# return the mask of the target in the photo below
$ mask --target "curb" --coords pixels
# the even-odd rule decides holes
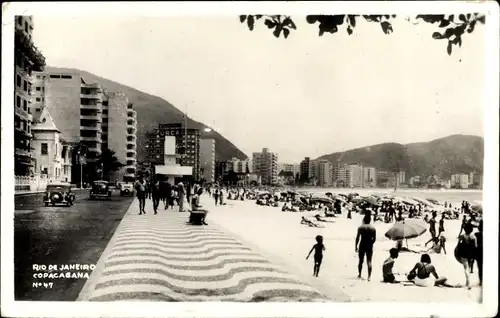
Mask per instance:
[[[137,208],[138,200],[136,196],[131,203],[124,216],[116,228],[114,233],[100,257],[96,264],[94,269],[84,285],[77,298],[75,301],[88,301],[91,294],[94,290],[95,286],[97,283],[103,270],[108,257],[112,250],[118,237],[119,230],[122,223],[125,218],[128,217],[129,212],[131,212],[133,208]]]

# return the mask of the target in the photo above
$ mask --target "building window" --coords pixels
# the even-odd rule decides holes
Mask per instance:
[[[25,100],[23,100],[23,108],[26,112],[27,110],[28,107],[27,106],[27,101]]]
[[[22,103],[21,101],[21,97],[17,95],[16,98],[16,105],[17,107],[21,107]]]
[[[22,16],[18,16],[17,21],[18,24],[22,26],[23,24],[23,20]]]
[[[41,87],[36,87],[36,91],[41,91]]]
[[[25,31],[28,32],[29,32],[29,27],[27,21],[25,21],[24,26]]]
[[[61,78],[61,76],[59,75],[50,75],[50,78]]]
[[[23,82],[23,89],[24,91],[28,91],[28,83],[25,79]]]
[[[22,76],[18,75],[16,77],[16,83],[17,87],[21,87],[22,81],[21,77]]]
[[[48,155],[48,144],[46,143],[42,143],[41,146],[41,155]]]
[[[36,102],[40,102],[41,100],[41,98],[37,97],[36,100]]]
[[[61,78],[64,79],[72,79],[72,76],[70,75],[61,75]]]
[[[42,76],[38,75],[37,74],[36,79],[41,79],[41,77]]]

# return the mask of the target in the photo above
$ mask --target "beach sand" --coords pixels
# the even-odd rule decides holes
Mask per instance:
[[[357,279],[357,267],[358,259],[355,250],[355,239],[357,227],[361,224],[361,216],[353,212],[353,219],[347,219],[345,215],[340,215],[331,223],[320,222],[325,228],[314,228],[299,224],[302,216],[312,216],[319,212],[282,212],[280,208],[258,206],[252,200],[240,201],[226,200],[227,205],[215,207],[211,198],[204,196],[201,203],[211,211],[207,218],[208,222],[213,222],[233,233],[241,239],[252,244],[255,249],[277,262],[287,266],[289,270],[307,279],[325,294],[334,295],[340,291],[347,295],[350,301],[365,301],[448,302],[475,303],[479,301],[481,289],[478,285],[477,267],[475,266],[471,279],[472,289],[461,288],[421,287],[382,283],[382,263],[389,255],[389,249],[395,246],[395,242],[389,240],[383,235],[392,225],[379,222],[374,223],[377,232],[377,241],[375,245],[373,259],[373,271],[371,281],[366,280],[367,273],[366,262],[363,269],[363,279]],[[455,260],[453,253],[460,228],[460,220],[445,220],[447,244],[447,254],[430,254],[438,274],[447,277],[451,284],[466,284],[462,265]],[[326,249],[319,277],[312,277],[313,264],[312,255],[308,260],[304,259],[314,243],[316,235],[323,235]],[[420,258],[420,254],[408,253],[401,253],[395,264],[393,272],[403,274],[408,273]],[[421,236],[407,241],[411,250],[421,251],[430,236],[428,231]]]

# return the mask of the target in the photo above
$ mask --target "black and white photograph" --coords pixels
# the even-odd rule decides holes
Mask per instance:
[[[194,317],[413,316],[482,317],[495,316],[498,309],[498,228],[499,10],[497,2],[249,2],[89,2],[75,3],[11,2],[2,4],[2,236],[2,317],[128,317],[165,316]]]

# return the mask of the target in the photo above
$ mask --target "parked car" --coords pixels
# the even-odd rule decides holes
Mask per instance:
[[[106,198],[111,201],[112,190],[111,190],[108,182],[103,180],[97,180],[99,181],[94,181],[92,187],[90,191],[90,199],[92,200],[98,198]]]
[[[121,183],[120,194],[121,196],[130,195],[128,196],[133,196],[134,194],[134,189],[133,184],[127,183],[123,183],[122,185]]]
[[[75,194],[71,190],[71,185],[66,183],[54,183],[52,184],[48,184],[46,188],[46,192],[43,199],[46,207],[50,204],[54,206],[57,204],[63,204],[67,206],[73,205],[75,200]]]

